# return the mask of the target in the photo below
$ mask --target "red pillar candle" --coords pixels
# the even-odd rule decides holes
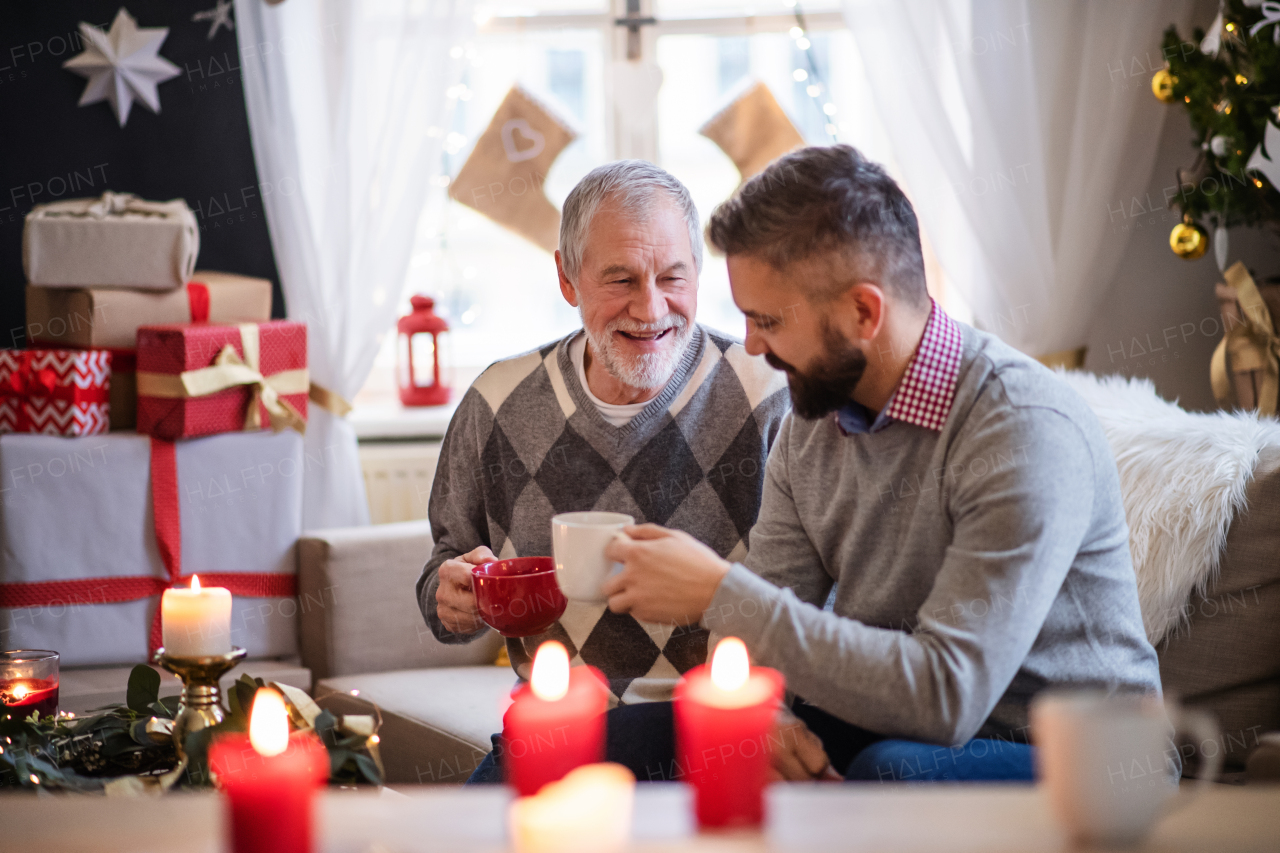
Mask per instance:
[[[570,668],[566,648],[554,640],[540,645],[535,657],[530,682],[517,691],[513,703],[504,716],[502,759],[508,781],[522,797],[533,795],[547,783],[559,780],[576,767],[604,761],[605,713],[608,707],[608,684],[599,670],[589,666]]]
[[[315,849],[313,802],[316,788],[327,780],[329,767],[327,751],[311,732],[289,733],[287,713],[280,694],[265,687],[257,692],[251,713],[248,736],[232,735],[221,737],[210,748],[209,761],[229,804],[231,850],[235,853],[311,853]]]
[[[675,687],[674,702],[678,764],[695,790],[696,815],[701,828],[760,827],[764,818],[763,792],[767,781],[770,761],[767,739],[772,730],[785,685],[782,675],[774,669],[750,666],[744,643],[734,636],[718,643],[711,665],[692,668]]]

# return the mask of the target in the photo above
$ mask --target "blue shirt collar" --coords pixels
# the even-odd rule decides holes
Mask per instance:
[[[893,419],[886,414],[888,406],[873,417],[871,410],[859,403],[851,400],[835,412],[837,425],[845,436],[859,434],[874,433],[886,428]]]

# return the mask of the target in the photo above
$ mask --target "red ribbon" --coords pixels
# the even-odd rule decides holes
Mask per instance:
[[[31,351],[19,351],[19,366],[0,385],[0,394],[7,398],[18,398],[26,400],[36,397],[53,397],[57,399],[68,399],[74,395],[75,390],[74,386],[59,386],[57,372],[48,367],[38,370],[33,370],[32,363],[35,353]]]
[[[107,348],[111,356],[112,375],[119,373],[136,373],[136,349],[131,348],[127,349],[123,348]]]
[[[189,585],[189,576],[181,576],[181,529],[178,493],[175,443],[152,437],[150,470],[154,523],[158,548],[167,574],[166,580],[150,576],[91,578],[75,580],[0,584],[0,608],[15,608],[53,606],[70,603],[112,603],[136,600],[162,594],[167,588]],[[202,573],[204,586],[224,586],[234,595],[246,597],[296,597],[296,575],[276,573]],[[149,649],[152,655],[162,645],[161,607],[157,604],[150,628]]]
[[[210,314],[210,296],[207,284],[196,281],[190,281],[186,286],[192,323],[202,323],[207,322]]]

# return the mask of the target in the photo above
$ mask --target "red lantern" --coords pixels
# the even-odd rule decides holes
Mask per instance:
[[[447,375],[448,364],[442,372],[441,356],[442,334],[447,332],[449,327],[445,320],[434,313],[434,300],[428,296],[416,295],[411,298],[412,312],[398,320],[398,382],[400,401],[407,406],[426,406],[443,405],[450,401],[452,391],[443,375]]]

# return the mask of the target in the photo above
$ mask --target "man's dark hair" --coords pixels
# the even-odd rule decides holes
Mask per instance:
[[[916,215],[909,200],[881,166],[866,159],[859,151],[848,145],[802,148],[783,156],[743,184],[735,194],[717,208],[709,220],[708,239],[712,246],[726,255],[740,254],[756,257],[781,270],[798,261],[835,251],[845,254],[850,275],[821,290],[807,284],[809,295],[817,301],[833,299],[858,280],[875,280],[909,304],[928,305],[923,258]]]

